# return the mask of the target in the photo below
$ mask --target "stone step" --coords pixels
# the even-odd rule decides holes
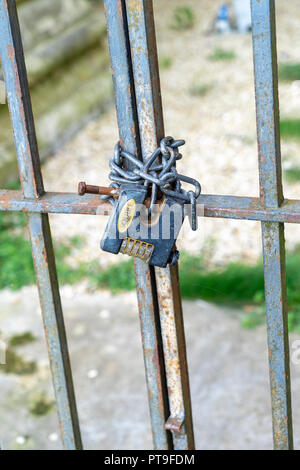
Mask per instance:
[[[100,48],[94,48],[64,68],[58,70],[49,78],[33,88],[31,93],[41,160],[44,160],[70,138],[90,119],[98,116],[112,104],[112,82],[110,69],[106,52],[102,52]],[[4,187],[8,181],[16,179],[17,171],[17,162],[13,142],[11,126],[8,116],[8,109],[1,105],[0,110],[0,187]]]
[[[72,60],[92,47],[96,44],[100,44],[101,39],[105,36],[106,31],[104,15],[103,11],[98,10],[97,14],[93,13],[83,20],[77,23],[53,38],[43,42],[26,54],[26,62],[30,86],[45,78],[48,74],[68,61]]]
[[[23,39],[25,46],[25,58],[27,67],[41,158],[43,160],[52,153],[78,130],[90,117],[97,116],[112,102],[111,76],[108,62],[107,47],[103,48],[103,39],[106,34],[105,19],[101,0],[18,0],[18,5]],[[0,109],[0,187],[17,178],[17,166],[10,122],[7,107],[2,105]]]
[[[31,0],[21,4],[18,9],[24,47],[26,51],[35,47],[41,42],[56,36],[72,25],[76,22],[85,17],[95,9],[95,6],[88,0]]]

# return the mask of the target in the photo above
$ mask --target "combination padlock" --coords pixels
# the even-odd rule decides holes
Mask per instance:
[[[175,247],[176,241],[184,221],[186,204],[191,208],[190,219],[192,229],[197,230],[197,199],[201,192],[201,186],[195,179],[179,174],[176,169],[176,162],[182,158],[179,149],[185,142],[181,140],[175,140],[171,137],[166,137],[160,141],[160,145],[146,161],[142,162],[137,157],[122,149],[120,143],[116,145],[114,155],[110,162],[111,171],[109,177],[112,182],[111,188],[88,186],[84,183],[79,183],[79,194],[92,193],[101,194],[103,198],[108,199],[113,204],[114,208],[101,241],[102,250],[115,254],[121,253],[142,260],[150,265],[165,268],[168,264],[175,265],[179,259],[179,254]],[[195,187],[195,191],[187,191],[181,187],[181,182],[189,184]]]
[[[110,218],[101,242],[101,248],[105,251],[116,254],[120,253],[131,257],[138,258],[151,265],[164,268],[169,264],[176,264],[178,260],[179,254],[174,247],[184,220],[184,201],[180,200],[176,200],[172,197],[163,195],[152,208],[150,213],[147,202],[148,189],[144,185],[128,184],[122,184],[120,196],[114,207],[114,211]]]

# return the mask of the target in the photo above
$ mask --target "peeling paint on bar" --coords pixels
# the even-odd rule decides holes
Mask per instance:
[[[204,195],[202,194],[199,198],[198,217],[203,216],[203,205],[205,217],[234,219],[243,220],[271,222],[293,223],[297,224],[300,223],[300,200],[284,200],[283,204],[277,208],[264,208],[261,204],[260,199],[247,197]],[[99,196],[87,195],[83,196],[79,196],[75,193],[46,193],[37,199],[24,198],[22,193],[18,191],[6,190],[0,190],[0,211],[69,214],[93,215],[108,216],[111,214],[113,209],[110,203],[102,201]]]
[[[172,431],[174,450],[194,449],[194,441],[188,373],[186,355],[182,309],[177,266],[164,269],[155,268],[157,284],[159,311],[161,325],[169,400],[170,414],[166,428]],[[152,0],[126,0],[127,13],[133,69],[142,154],[143,161],[150,156],[157,147],[164,136],[164,128],[157,51]],[[183,422],[179,433],[178,431],[178,422]]]
[[[165,429],[165,424],[169,411],[162,348],[162,343],[158,313],[157,296],[154,269],[136,258],[134,264],[142,337],[143,350],[149,401],[154,447],[158,450],[167,450],[172,448],[169,434]],[[123,148],[133,154],[140,155],[140,149],[138,125],[135,107],[135,97],[129,43],[125,0],[105,0],[105,5],[110,53],[113,75],[120,140]]]
[[[28,211],[28,224],[38,287],[52,373],[62,439],[65,449],[72,450],[82,448],[79,425],[65,330],[60,298],[53,250],[48,215]],[[15,1],[0,0],[0,49],[6,87],[8,103],[13,127],[21,182],[23,190],[25,206],[28,198],[35,201],[44,194],[44,190],[35,132],[22,45]]]
[[[278,209],[283,201],[281,166],[280,133],[276,36],[275,0],[251,0],[254,61],[257,121],[258,149],[261,203],[265,208]],[[293,448],[292,414],[291,403],[289,350],[286,295],[285,249],[284,230],[284,225],[280,223],[268,222],[262,222],[262,231],[265,278],[265,287],[269,356],[274,447],[281,450]]]

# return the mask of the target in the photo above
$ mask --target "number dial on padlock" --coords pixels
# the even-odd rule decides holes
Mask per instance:
[[[150,217],[145,203],[148,191],[145,186],[133,184],[123,184],[121,187],[121,193],[119,198],[114,207],[114,211],[110,218],[101,243],[101,248],[105,251],[116,254],[120,253],[141,259],[151,265],[159,267],[165,267],[172,261],[177,261],[178,255],[174,251],[175,243],[184,220],[184,202],[168,196],[165,196],[154,206]]]

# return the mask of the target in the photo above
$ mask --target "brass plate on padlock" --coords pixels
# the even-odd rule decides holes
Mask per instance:
[[[118,229],[120,233],[122,233],[126,231],[130,226],[136,213],[136,203],[134,199],[130,199],[125,203],[120,212],[119,218],[118,221]]]

